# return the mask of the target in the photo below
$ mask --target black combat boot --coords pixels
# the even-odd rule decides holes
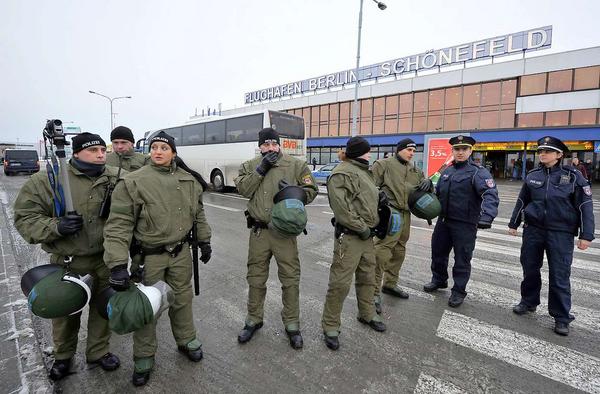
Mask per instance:
[[[380,321],[372,320],[368,321],[360,317],[358,317],[358,321],[369,326],[370,327],[374,330],[378,332],[383,332],[387,329],[384,323]]]
[[[448,286],[447,282],[438,283],[436,282],[431,281],[423,286],[423,290],[426,292],[432,292],[438,289],[444,289],[448,287]]]
[[[334,350],[334,351],[339,349],[339,342],[338,335],[329,335],[326,333],[324,333],[324,340],[326,345],[329,349]]]
[[[520,302],[520,303],[514,306],[512,310],[515,314],[519,315],[523,315],[529,312],[535,312],[536,310],[536,306],[532,307],[528,306],[522,302]]]
[[[109,352],[107,353],[99,359],[94,361],[88,361],[87,363],[91,366],[95,366],[99,365],[103,370],[108,371],[114,371],[120,366],[120,362],[119,358],[115,355]]]
[[[298,350],[299,349],[303,348],[303,339],[301,334],[299,330],[295,331],[288,331],[286,328],[286,333],[289,339],[290,346],[294,349]]]
[[[63,360],[55,360],[50,370],[49,376],[51,380],[56,381],[60,380],[69,375],[70,373],[71,359],[67,359]]]
[[[141,386],[145,385],[148,381],[150,376],[151,371],[137,372],[135,370],[132,376],[132,382],[134,386]]]
[[[556,321],[555,322],[554,332],[562,336],[568,336],[569,334],[569,323],[568,323]]]
[[[190,361],[197,362],[203,359],[203,353],[200,341],[195,339],[191,341],[186,345],[178,346],[178,350],[183,353],[187,356]]]
[[[382,293],[386,294],[403,299],[407,299],[409,298],[409,294],[408,293],[397,286],[393,287],[382,287],[381,292],[382,290]]]
[[[451,307],[456,308],[460,306],[463,302],[466,296],[467,295],[456,292],[452,292],[452,293],[448,301],[448,305]]]
[[[246,324],[238,336],[238,342],[241,343],[245,343],[251,340],[256,331],[257,331],[263,326],[263,322],[261,322],[254,325],[250,325]]]

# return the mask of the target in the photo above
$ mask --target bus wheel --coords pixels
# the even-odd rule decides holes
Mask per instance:
[[[224,177],[221,171],[219,170],[215,170],[212,175],[211,182],[213,185],[214,190],[218,192],[223,192],[225,188],[224,183]]]

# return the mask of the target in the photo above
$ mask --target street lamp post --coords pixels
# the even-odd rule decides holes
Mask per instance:
[[[130,99],[133,97],[129,96],[121,96],[112,98],[97,92],[89,90],[89,93],[97,95],[105,98],[109,100],[110,104],[110,126],[111,124],[110,130],[112,131],[114,128],[114,124],[113,114],[114,116],[113,109],[113,101],[119,99]]]
[[[351,136],[357,136],[357,126],[358,104],[359,70],[360,58],[361,38],[362,20],[363,0],[360,0],[360,6],[358,28],[358,33],[357,54],[356,58],[355,79],[356,77],[354,92],[354,98],[352,116],[352,121]],[[376,0],[371,1],[375,2],[380,10],[384,11],[387,7],[383,2]]]

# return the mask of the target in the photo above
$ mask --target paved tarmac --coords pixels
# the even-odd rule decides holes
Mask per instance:
[[[79,350],[72,375],[53,386],[46,377],[46,367],[52,363],[49,322],[30,315],[19,287],[20,275],[32,266],[47,262],[47,257],[38,247],[26,244],[12,226],[12,205],[20,187],[28,177],[23,175],[8,178],[0,174],[0,316],[0,392],[122,393],[140,391],[156,393],[344,392],[351,393],[460,393],[467,392],[532,393],[600,393],[600,244],[597,240],[587,252],[576,249],[572,272],[573,313],[576,317],[569,337],[560,337],[552,332],[553,320],[547,313],[547,266],[543,268],[544,281],[542,304],[534,314],[522,317],[514,315],[510,308],[519,301],[521,270],[519,262],[520,237],[509,237],[506,228],[521,183],[504,182],[499,187],[501,200],[500,213],[491,230],[479,231],[467,299],[462,307],[455,309],[447,307],[448,289],[427,295],[421,286],[430,279],[430,245],[432,230],[425,221],[413,217],[411,233],[400,283],[411,295],[407,301],[384,296],[384,318],[389,330],[379,334],[356,321],[356,301],[353,288],[344,306],[340,350],[332,353],[323,343],[320,322],[326,291],[333,247],[332,214],[325,195],[320,194],[309,208],[308,235],[299,237],[300,258],[302,266],[301,293],[301,316],[305,347],[298,352],[290,348],[280,318],[281,292],[276,273],[276,263],[272,262],[265,309],[265,325],[248,344],[240,345],[235,339],[244,322],[247,287],[245,278],[248,235],[243,214],[247,200],[236,194],[207,194],[204,200],[208,218],[213,230],[213,259],[206,265],[201,265],[201,294],[194,299],[194,316],[206,358],[195,365],[177,352],[165,313],[158,323],[159,345],[155,370],[146,389],[136,389],[129,383],[133,367],[130,335],[112,335],[111,350],[122,358],[122,366],[116,371],[107,373],[98,368],[88,370],[83,353],[86,334],[83,318]],[[596,236],[600,238],[600,202],[595,198]]]

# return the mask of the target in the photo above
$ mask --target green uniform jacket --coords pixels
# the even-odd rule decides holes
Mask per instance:
[[[107,154],[107,159],[106,164],[112,166],[119,167],[120,163],[119,156],[121,156],[121,164],[123,169],[132,172],[137,170],[150,163],[150,159],[148,155],[132,151],[130,151],[119,155],[118,153],[114,152]]]
[[[83,215],[83,228],[74,235],[64,236],[58,233],[57,226],[59,220],[54,211],[53,196],[47,174],[44,170],[33,175],[24,185],[21,189],[14,205],[14,214],[15,226],[24,239],[31,244],[41,244],[43,250],[61,256],[91,256],[103,252],[103,228],[106,220],[99,218],[100,207],[109,183],[116,183],[117,168],[106,166],[102,175],[96,178],[90,178],[69,164],[67,168],[69,173],[69,180],[74,207],[78,214]]]
[[[375,227],[379,221],[378,210],[378,191],[375,185],[372,174],[369,170],[367,165],[354,160],[347,160],[336,166],[329,178],[327,185],[329,201],[330,206],[335,216],[336,222],[349,229],[360,233],[364,232],[371,228]]]
[[[396,156],[376,161],[373,165],[372,170],[376,186],[385,192],[388,197],[390,205],[399,210],[408,210],[408,198],[411,192],[414,191],[419,182],[424,179],[424,175],[422,171],[409,162],[402,163]]]
[[[131,240],[133,235],[144,247],[151,248],[164,246],[168,248],[174,246],[185,237],[190,230],[194,221],[197,221],[198,240],[208,242],[211,236],[211,231],[205,216],[202,200],[202,187],[192,175],[174,166],[164,167],[151,164],[132,173],[127,174],[115,189],[112,198],[111,211],[105,226],[104,237],[104,260],[108,267],[112,268],[118,265],[127,264]]]
[[[234,181],[240,193],[244,196],[250,199],[248,206],[248,210],[253,219],[268,223],[271,221],[271,212],[273,205],[273,197],[279,190],[279,184],[280,180],[284,179],[291,185],[297,185],[302,187],[306,194],[307,200],[307,204],[313,201],[318,193],[318,188],[314,179],[306,163],[289,155],[282,153],[276,163],[267,173],[264,177],[255,170],[262,160],[262,156],[257,157],[242,164],[239,170],[239,175]]]

